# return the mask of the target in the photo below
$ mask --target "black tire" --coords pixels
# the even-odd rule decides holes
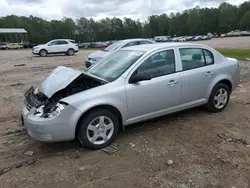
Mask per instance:
[[[68,48],[67,55],[72,56],[73,56],[75,52],[74,49],[70,48],[69,50]]]
[[[39,51],[39,55],[42,57],[46,57],[47,55],[47,51],[44,49],[43,49]]]
[[[206,103],[206,107],[209,112],[215,113],[222,112],[220,111],[224,110],[228,103],[230,98],[230,91],[228,86],[222,83],[219,83],[215,85],[211,93],[207,104]],[[222,108],[217,108],[215,105],[215,99],[214,101],[215,96],[220,89],[225,89],[227,92],[227,98],[226,102]]]
[[[98,109],[89,113],[80,120],[77,131],[77,136],[79,140],[83,146],[89,149],[100,149],[110,145],[116,138],[118,134],[119,130],[119,122],[118,118],[115,114],[110,111],[106,109]],[[89,140],[87,134],[87,128],[91,121],[100,116],[105,116],[111,119],[112,121],[114,126],[114,130],[112,135],[108,141],[102,144],[95,144],[90,141]]]

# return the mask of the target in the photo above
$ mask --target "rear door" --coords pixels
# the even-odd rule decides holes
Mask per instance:
[[[206,102],[207,98],[207,89],[210,85],[217,73],[216,67],[214,64],[214,59],[213,55],[209,50],[198,48],[180,48],[179,51],[182,67],[182,82],[181,99],[181,103],[184,104],[190,103],[191,105],[194,104],[202,103]]]

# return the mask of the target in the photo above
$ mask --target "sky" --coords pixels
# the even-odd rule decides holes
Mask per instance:
[[[196,6],[205,7],[218,7],[220,3],[225,1],[230,3],[234,5],[238,5],[242,3],[247,0],[0,0],[0,16],[6,16],[12,14],[22,16],[27,16],[31,15],[35,16],[40,17],[47,20],[57,19],[61,19],[64,17],[70,17],[74,19],[81,18],[79,17],[93,18],[96,20],[107,17],[120,17],[118,18],[128,17],[133,19],[137,19],[144,20],[149,16],[155,14],[160,14],[165,13],[169,14],[172,12],[180,12],[187,9],[192,8]]]

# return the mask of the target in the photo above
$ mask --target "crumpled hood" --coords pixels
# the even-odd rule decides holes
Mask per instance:
[[[110,52],[100,51],[102,50],[94,52],[89,55],[88,54],[88,58],[95,58],[104,57],[108,55],[109,53]]]
[[[41,92],[49,98],[56,92],[65,88],[83,72],[62,66],[59,66],[55,69],[44,78],[41,84],[38,89]]]

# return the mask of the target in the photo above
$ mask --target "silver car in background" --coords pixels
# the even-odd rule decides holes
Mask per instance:
[[[39,87],[35,89],[33,87],[25,93],[25,104],[22,111],[22,116],[24,124],[27,128],[30,136],[40,141],[49,142],[71,140],[78,138],[85,147],[93,149],[97,149],[105,147],[114,141],[120,129],[124,129],[125,126],[179,111],[203,105],[211,112],[220,112],[227,106],[231,93],[238,85],[240,81],[240,72],[237,60],[225,57],[215,50],[207,46],[203,45],[183,43],[167,43],[163,44],[140,45],[124,48],[113,52],[99,63],[90,68],[87,72],[82,72],[64,67],[59,67],[46,76]]]
[[[131,39],[121,40],[114,43],[106,48],[105,49],[94,52],[88,55],[85,61],[85,67],[84,65],[85,71],[93,65],[97,63],[102,59],[108,55],[112,52],[119,49],[131,46],[147,44],[152,44],[157,42],[147,39],[143,39],[139,38],[137,39]]]

